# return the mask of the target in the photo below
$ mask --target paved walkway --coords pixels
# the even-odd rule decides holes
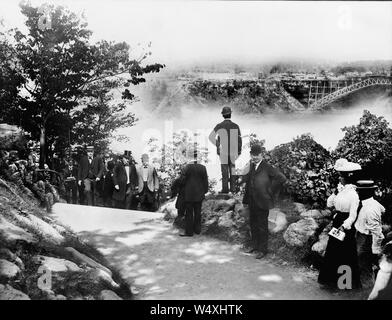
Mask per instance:
[[[330,299],[354,299],[353,294],[334,294],[320,289],[316,281],[316,273],[309,271],[275,264],[267,260],[256,260],[253,255],[242,253],[239,246],[201,235],[190,238],[178,236],[178,230],[174,229],[171,224],[162,220],[162,213],[155,213],[82,206],[57,203],[53,209],[53,218],[70,227],[89,243],[93,245],[101,251],[112,265],[120,271],[122,275],[132,286],[136,299],[303,299],[307,300]]]

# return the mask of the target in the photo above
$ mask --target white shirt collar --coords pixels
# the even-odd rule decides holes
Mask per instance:
[[[260,165],[262,161],[257,162],[259,163],[255,163],[255,168],[257,169],[259,165]]]

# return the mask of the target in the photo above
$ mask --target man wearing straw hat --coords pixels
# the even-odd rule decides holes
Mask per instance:
[[[356,233],[357,249],[360,269],[361,281],[363,285],[373,285],[373,265],[379,261],[377,261],[382,251],[381,246],[384,236],[382,230],[382,224],[381,219],[382,215],[385,211],[385,209],[378,201],[373,198],[374,192],[377,187],[372,180],[359,180],[357,183],[357,191],[359,196],[360,202],[358,210],[358,217],[355,223]]]

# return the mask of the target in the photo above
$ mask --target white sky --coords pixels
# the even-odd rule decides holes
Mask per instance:
[[[90,28],[94,33],[94,39],[102,39],[128,42],[131,46],[140,43],[152,42],[153,61],[170,64],[212,60],[219,61],[230,59],[261,62],[269,59],[294,58],[305,60],[309,58],[335,60],[392,59],[392,2],[288,2],[202,1],[174,1],[78,0],[55,0],[49,1],[31,0],[34,5],[46,2],[65,5],[75,12],[84,11]],[[23,20],[18,5],[18,0],[0,0],[0,15],[8,26],[22,26]]]

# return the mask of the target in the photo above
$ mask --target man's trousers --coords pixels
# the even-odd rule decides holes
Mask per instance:
[[[267,253],[268,251],[268,221],[269,209],[262,209],[253,204],[249,204],[249,219],[251,234],[252,247],[260,252]]]
[[[202,203],[201,201],[199,202],[186,202],[185,207],[186,205],[185,222],[185,234],[188,235],[193,235],[193,233],[200,234],[201,230],[201,211]]]

